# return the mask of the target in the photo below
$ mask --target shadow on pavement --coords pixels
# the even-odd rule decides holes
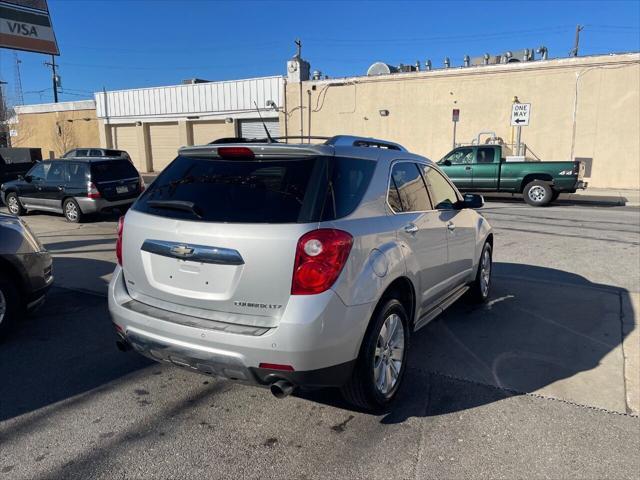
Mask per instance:
[[[151,364],[148,360],[138,355],[123,355],[115,346],[115,334],[108,314],[106,297],[58,288],[54,285],[44,305],[36,312],[18,322],[0,347],[0,422],[89,391]],[[54,267],[93,277],[96,273],[107,273],[113,270],[112,263],[78,258],[58,258]]]
[[[624,365],[620,349],[624,334],[621,325],[621,305],[627,290],[593,283],[581,276],[559,270],[522,264],[495,263],[491,300],[483,306],[472,305],[462,299],[429,325],[413,335],[408,367],[401,392],[392,412],[382,418],[382,423],[399,423],[408,418],[438,415],[469,409],[513,395],[534,392],[550,397],[624,413],[627,409],[623,376]],[[343,408],[351,409],[336,396],[321,392],[301,392],[302,397]],[[466,392],[484,391],[483,395],[469,394],[459,397],[460,386],[455,392],[438,391],[434,396],[433,388],[448,388],[452,381],[467,386]]]

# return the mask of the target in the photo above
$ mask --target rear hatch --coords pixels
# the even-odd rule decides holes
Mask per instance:
[[[134,299],[168,310],[202,318],[256,326],[276,326],[289,301],[297,241],[305,233],[317,227],[318,222],[347,216],[356,208],[368,185],[376,165],[372,161],[321,156],[285,157],[262,159],[246,158],[224,159],[213,157],[181,155],[165,169],[134,205],[127,215],[123,233],[123,267],[127,289]]]
[[[137,197],[141,191],[141,184],[140,175],[131,162],[124,159],[115,159],[111,160],[105,160],[95,161],[91,163],[91,182],[93,182],[102,197],[109,201],[116,201],[130,199]]]

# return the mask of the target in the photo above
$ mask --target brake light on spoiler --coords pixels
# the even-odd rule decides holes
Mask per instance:
[[[250,148],[246,147],[219,147],[217,150],[218,155],[222,158],[226,159],[243,158],[255,158],[255,154]]]

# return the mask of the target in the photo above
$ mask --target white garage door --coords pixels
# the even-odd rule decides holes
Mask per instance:
[[[135,125],[119,125],[117,126],[112,126],[112,140],[113,148],[117,149],[124,150],[128,153],[137,169],[142,172],[146,171],[146,165],[140,164],[141,160],[139,157],[139,152],[136,129]]]
[[[240,121],[240,136],[244,138],[265,138],[266,136],[263,124],[259,119],[253,119],[251,120],[244,120]],[[279,123],[279,119],[264,119],[264,123],[272,137],[280,136]]]
[[[193,141],[193,145],[205,145],[217,139],[225,137],[230,137],[234,136],[234,131],[233,124],[228,124],[223,121],[209,121],[205,122],[196,122],[192,123]]]
[[[160,172],[167,165],[176,158],[179,146],[179,132],[177,123],[164,123],[160,124],[149,124],[149,137],[151,154],[153,169],[156,172]]]

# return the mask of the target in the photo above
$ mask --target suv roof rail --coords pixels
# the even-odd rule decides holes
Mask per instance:
[[[392,142],[368,137],[364,137],[345,135],[337,135],[327,140],[325,144],[327,145],[340,146],[367,147],[379,148],[402,151],[407,151],[402,145]]]

